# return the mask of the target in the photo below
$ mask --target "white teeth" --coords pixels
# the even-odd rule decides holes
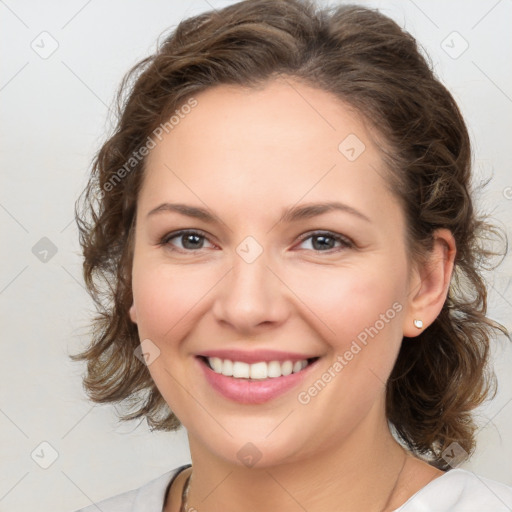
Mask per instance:
[[[293,372],[295,373],[299,371],[303,368],[302,363],[302,361],[296,361],[293,366]]]
[[[290,361],[284,361],[281,367],[281,371],[284,376],[289,375],[292,373],[293,369],[293,363]]]
[[[246,363],[235,361],[237,362],[233,362],[233,377],[238,378],[249,378],[250,376],[250,365]]]
[[[255,379],[266,379],[268,376],[268,370],[267,363],[263,362],[258,362],[260,363],[251,364],[250,367],[250,378]]]
[[[271,362],[267,364],[268,372],[268,377],[272,378],[279,377],[282,375],[281,370],[281,364],[277,361],[271,361]]]
[[[211,357],[207,359],[214,372],[227,376],[231,376],[235,378],[254,379],[260,379],[275,378],[289,375],[300,371],[305,368],[308,364],[306,359],[294,362],[289,360],[281,361],[259,362],[251,364],[238,361],[232,361],[227,359],[223,360],[217,357]]]
[[[215,372],[220,373],[222,372],[223,364],[222,360],[220,358],[216,357],[211,357],[213,358],[209,358],[209,362]]]
[[[217,373],[221,373],[226,376],[232,376],[233,374],[233,362],[229,360],[225,360],[223,363],[221,360],[222,364],[222,369]]]

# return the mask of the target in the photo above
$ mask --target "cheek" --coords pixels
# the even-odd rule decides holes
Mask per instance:
[[[322,377],[333,380],[333,386],[329,384],[330,392],[324,394],[317,403],[318,407],[330,407],[331,392],[337,396],[336,400],[346,405],[341,410],[349,410],[368,407],[389,377],[395,362],[402,339],[403,283],[404,275],[398,268],[394,271],[391,265],[386,267],[386,272],[382,271],[382,265],[368,261],[363,265],[353,265],[349,268],[323,269],[309,275],[304,274],[301,279],[302,287],[297,294],[304,299],[307,308],[313,312],[314,331],[321,333],[329,356],[323,369],[326,373]],[[347,389],[358,389],[357,394],[346,393]],[[316,386],[314,380],[303,387],[306,391],[309,385]],[[299,286],[298,279],[294,285]]]
[[[170,408],[181,420],[187,424],[190,412],[190,397],[183,387],[187,377],[187,370],[181,363],[185,354],[180,354],[180,348],[188,346],[180,342],[193,330],[197,320],[197,313],[204,304],[205,297],[214,284],[205,279],[205,271],[192,272],[189,267],[185,269],[141,259],[134,262],[133,281],[132,286],[137,315],[137,326],[140,340],[150,339],[158,348],[160,357],[156,357],[148,368],[154,382]]]
[[[364,339],[367,328],[375,327],[385,335],[400,331],[399,313],[403,308],[400,302],[403,276],[387,268],[387,272],[380,272],[380,266],[370,262],[366,264],[342,268],[328,267],[293,277],[289,275],[288,282],[293,282],[293,287],[308,309],[315,314],[318,326],[324,325],[322,330],[333,349],[339,352],[348,349],[354,339]]]
[[[179,337],[179,333],[184,331],[194,319],[194,308],[199,307],[216,281],[211,273],[206,272],[204,268],[193,269],[189,267],[185,269],[170,265],[154,264],[150,261],[141,262],[134,262],[133,283],[132,282],[134,301],[137,313],[137,323],[140,337],[154,340],[158,344],[167,339]]]

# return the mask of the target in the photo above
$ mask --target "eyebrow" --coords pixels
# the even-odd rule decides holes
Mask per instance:
[[[318,216],[333,211],[340,211],[350,214],[363,220],[371,223],[371,220],[365,215],[356,209],[341,202],[333,201],[334,202],[313,203],[300,206],[294,206],[285,210],[278,222],[290,223]],[[155,214],[166,212],[174,212],[210,223],[214,223],[218,222],[216,216],[212,215],[207,209],[179,203],[171,203],[165,202],[150,211],[147,215],[147,218]]]

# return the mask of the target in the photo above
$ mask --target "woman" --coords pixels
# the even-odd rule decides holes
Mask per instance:
[[[127,400],[136,409],[122,419],[145,417],[154,429],[187,428],[192,462],[141,487],[97,504],[101,510],[194,511],[315,511],[508,510],[512,507],[512,488],[455,467],[473,452],[475,425],[470,412],[492,392],[493,376],[487,364],[492,332],[505,329],[486,317],[486,289],[477,266],[489,258],[480,240],[496,231],[475,214],[470,194],[470,147],[467,129],[453,98],[433,74],[412,37],[385,16],[362,7],[339,7],[329,12],[298,0],[242,2],[183,21],[155,54],[136,66],[122,84],[122,92],[135,72],[139,73],[121,109],[117,130],[100,150],[78,215],[87,285],[101,312],[90,348],[74,358],[88,361],[85,384],[92,400],[103,403]]]

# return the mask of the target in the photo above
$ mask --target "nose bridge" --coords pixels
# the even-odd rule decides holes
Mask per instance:
[[[277,323],[282,322],[286,315],[285,298],[281,289],[282,284],[268,267],[269,263],[266,251],[251,237],[247,237],[244,241],[240,243],[233,255],[232,269],[224,281],[223,286],[215,301],[214,312],[217,320],[227,322],[238,329],[249,330],[262,324]]]

